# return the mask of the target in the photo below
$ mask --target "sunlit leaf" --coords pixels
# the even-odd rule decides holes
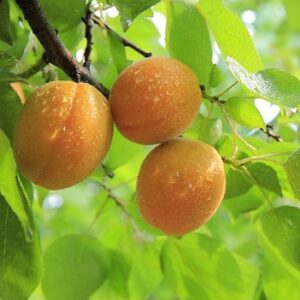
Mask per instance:
[[[160,249],[160,245],[157,243],[147,244],[142,245],[136,244],[134,247],[132,254],[133,259],[131,267],[131,271],[129,277],[128,284],[130,299],[144,299],[158,286],[162,279],[162,274],[159,257]]]
[[[108,155],[106,159],[106,168],[110,171],[112,171],[118,167],[124,164],[143,149],[143,146],[140,145],[132,142],[127,139],[121,135],[117,129],[115,129],[114,132],[112,144],[109,151]]]
[[[168,10],[167,19],[167,35],[166,39],[167,43],[167,47],[172,57],[182,61],[192,69],[198,77],[200,84],[207,85],[210,77],[212,66],[212,47],[208,30],[206,23],[203,17],[196,8],[196,7],[176,1],[168,2],[167,12]]]
[[[258,208],[264,204],[264,200],[261,196],[261,194],[257,194],[257,190],[256,190],[252,188],[248,192],[244,193],[232,198],[228,198],[222,203],[234,218],[238,218],[241,214],[250,212],[257,209]],[[241,183],[244,184],[244,182]]]
[[[210,77],[209,81],[208,86],[213,88],[219,86],[223,79],[223,75],[222,72],[219,67],[215,64],[213,64],[211,71]]]
[[[200,114],[198,114],[192,125],[184,134],[186,137],[199,140],[212,145],[216,144],[218,142],[222,135],[222,128],[223,128],[221,119],[215,118],[206,118],[204,117]]]
[[[44,12],[50,23],[56,30],[60,31],[64,31],[69,29],[81,22],[81,20],[85,15],[86,1],[80,0],[66,0],[62,1],[50,0],[40,0],[41,5]]]
[[[159,2],[159,0],[138,0],[140,1],[132,0],[110,0],[118,9],[120,13],[123,26],[124,30],[127,30],[131,23],[139,14],[148,9],[155,4]]]
[[[5,42],[11,45],[12,45],[11,25],[10,24],[10,10],[9,1],[7,0],[3,0],[1,1],[0,2],[0,39]]]
[[[259,97],[261,97],[273,103],[283,105],[289,107],[297,107],[300,103],[300,81],[295,77],[291,75],[280,70],[274,69],[265,69],[256,73],[251,73],[242,67],[238,62],[231,58],[228,58],[227,60],[229,67],[231,71],[238,80],[252,92]]]
[[[229,115],[238,123],[243,126],[247,128],[263,128],[265,127],[265,123],[260,113],[256,107],[255,107],[254,103],[246,99],[241,98],[237,97],[231,97],[226,101],[225,106],[224,106]]]
[[[220,243],[204,235],[190,235],[180,240],[170,239],[165,243],[162,253],[162,265],[166,279],[171,288],[182,298],[194,298],[200,294],[205,299],[251,299],[254,293],[253,289],[247,288],[246,282],[249,278],[245,278],[242,270],[237,262],[230,252]],[[257,271],[245,263],[243,266],[253,277],[254,286],[257,281],[258,277]]]
[[[1,105],[0,113],[0,127],[11,140],[13,139],[14,130],[15,126],[17,120],[22,107],[22,106],[18,97],[9,84],[1,83],[0,84],[1,95],[0,98],[0,107]]]
[[[35,229],[32,233],[33,235],[30,241],[26,241],[23,229],[18,218],[7,204],[4,198],[0,194],[0,262],[0,299],[15,300],[28,299],[39,283],[42,276],[42,261],[39,237]]]
[[[300,259],[298,254],[300,245],[300,209],[295,207],[284,206],[282,207],[274,208],[270,211],[261,217],[258,228],[260,236],[264,244],[279,261],[300,281]]]
[[[299,1],[297,0],[284,0],[283,2],[285,6],[286,11],[288,16],[288,22],[292,30],[300,31],[300,22],[298,13],[299,9]]]
[[[261,187],[273,192],[278,195],[282,197],[282,193],[279,181],[276,173],[275,170],[271,167],[265,164],[261,163],[253,163],[248,166],[247,167],[251,174],[255,179],[257,183]]]
[[[226,187],[225,198],[232,198],[247,193],[253,185],[246,176],[246,175],[239,171],[233,169],[229,169],[229,170],[226,177]]]
[[[25,209],[26,209],[24,201],[21,196],[19,191],[17,181],[16,166],[12,150],[9,142],[7,138],[0,129],[0,193],[5,199],[8,204],[12,210],[17,216],[22,225],[24,230],[27,237],[29,237],[32,230],[30,221]]]
[[[232,57],[245,67],[248,70],[254,72],[263,69],[262,61],[255,48],[249,33],[245,26],[242,22],[235,14],[225,7],[222,0],[201,0],[198,5],[198,10],[202,13],[214,35],[220,49],[225,57]]]
[[[44,256],[45,268],[45,272],[43,280],[43,290],[45,295],[48,300],[85,300],[101,286],[107,277],[110,265],[109,253],[98,240],[87,235],[68,235],[56,240],[46,251]]]
[[[118,34],[112,31],[109,31],[108,34],[108,38],[109,40],[111,53],[115,64],[117,69],[119,73],[129,65],[129,63],[126,56],[125,48],[123,44],[120,40]]]
[[[293,153],[288,159],[285,164],[285,166],[288,176],[290,182],[294,192],[295,196],[300,200],[300,149],[299,149]]]

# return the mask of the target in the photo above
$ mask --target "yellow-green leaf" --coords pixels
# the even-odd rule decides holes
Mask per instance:
[[[234,121],[247,128],[263,128],[265,127],[265,123],[260,113],[252,101],[243,98],[237,97],[232,97],[227,100],[225,104],[225,108],[228,113]]]

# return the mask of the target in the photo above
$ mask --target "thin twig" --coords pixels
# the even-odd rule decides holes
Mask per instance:
[[[254,156],[239,160],[233,161],[232,163],[236,166],[244,165],[250,162],[264,160],[269,158],[283,156],[287,156],[291,155],[291,152],[286,152],[282,153],[272,153],[261,155]]]
[[[134,50],[138,53],[145,57],[145,58],[153,56],[152,55],[152,53],[144,51],[136,45],[131,42],[111,28],[108,24],[98,17],[94,15],[92,19],[93,19],[94,23],[98,25],[100,27],[104,29],[108,32],[113,32],[118,38],[122,44],[126,47],[128,47]]]
[[[238,81],[236,81],[233,83],[227,88],[222,92],[219,94],[213,97],[215,98],[219,98],[221,97],[228,92],[234,87],[238,84]]]
[[[269,137],[273,139],[278,142],[282,142],[283,141],[280,135],[276,134],[274,131],[273,125],[269,124],[267,124],[266,127],[266,129],[261,128],[260,130],[263,132]]]
[[[99,185],[106,191],[108,198],[112,199],[121,210],[123,211],[130,221],[131,224],[133,228],[136,233],[143,238],[143,234],[138,226],[135,221],[132,215],[128,210],[123,200],[118,197],[113,193],[112,189],[108,187],[103,183],[98,181]]]
[[[92,228],[96,223],[100,217],[106,206],[108,202],[109,198],[110,197],[106,197],[105,201],[103,203],[102,202],[100,207],[96,213],[94,218],[88,227],[86,231],[86,235],[87,234],[91,231]]]
[[[39,61],[38,61],[33,65],[31,66],[26,70],[18,74],[20,76],[27,79],[33,76],[44,68],[48,63],[47,57],[46,57],[45,53],[44,53]]]
[[[85,16],[82,20],[84,22],[85,26],[85,37],[87,41],[86,47],[84,53],[84,62],[83,66],[89,70],[90,70],[90,66],[91,62],[90,57],[92,50],[93,41],[92,40],[92,31],[93,25],[92,16],[92,12],[90,8],[89,7],[86,11],[86,15]]]
[[[88,70],[74,59],[71,54],[58,37],[56,32],[50,25],[41,8],[41,6],[38,0],[33,0],[29,1],[25,0],[16,0],[16,2],[22,11],[32,30],[40,42],[47,53],[47,57],[51,63],[60,68],[71,78],[76,82],[81,81],[88,82],[99,90],[103,94],[107,97],[109,95],[109,91],[100,83],[93,78]]]
[[[116,204],[118,206],[119,206],[126,215],[131,218],[131,214],[128,211],[125,204],[122,199],[121,199],[114,194],[111,189],[101,182],[98,182],[101,187],[105,190],[109,198],[113,200]]]
[[[203,97],[213,103],[215,103],[221,105],[225,104],[227,102],[223,100],[222,100],[217,97],[208,95],[205,91],[206,90],[204,90],[200,87],[203,94]]]
[[[232,122],[231,118],[228,115],[226,111],[222,105],[221,108],[223,112],[225,119],[226,119],[229,126],[233,132],[236,136],[236,137],[240,139],[240,141],[244,143],[250,150],[255,151],[256,151],[256,148],[247,142],[239,133]]]

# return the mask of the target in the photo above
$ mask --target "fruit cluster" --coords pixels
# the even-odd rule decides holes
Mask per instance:
[[[198,112],[202,98],[197,78],[187,66],[177,60],[161,57],[156,57],[143,60],[132,65],[122,72],[113,86],[109,101],[90,84],[65,81],[56,81],[48,83],[35,91],[25,104],[15,129],[14,148],[17,164],[22,174],[35,183],[49,189],[61,189],[72,185],[86,178],[104,158],[109,148],[111,142],[114,122],[121,133],[130,140],[145,145],[162,143],[151,151],[141,166],[137,182],[137,199],[141,214],[147,222],[170,235],[182,235],[197,228],[211,217],[223,199],[225,187],[225,180],[223,163],[221,158],[213,147],[201,142],[177,137],[191,124]]]

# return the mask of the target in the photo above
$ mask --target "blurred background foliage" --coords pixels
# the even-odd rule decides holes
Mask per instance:
[[[55,299],[72,300],[166,299],[237,300],[296,300],[300,299],[300,213],[299,196],[300,160],[298,154],[287,165],[288,173],[281,167],[288,157],[280,156],[274,161],[255,162],[246,170],[254,181],[238,170],[227,166],[227,190],[223,204],[212,219],[198,230],[180,238],[167,237],[144,222],[139,213],[135,199],[135,184],[140,165],[151,148],[129,142],[115,130],[112,146],[103,164],[85,181],[68,189],[52,192],[36,186],[21,178],[14,185],[21,185],[33,208],[33,215],[41,238],[45,276],[29,300]],[[209,95],[218,95],[236,80],[221,53],[232,52],[243,61],[239,61],[248,71],[255,72],[265,67],[278,68],[300,78],[300,3],[296,0],[224,0],[225,6],[241,19],[253,40],[262,62],[249,43],[236,34],[244,35],[245,31],[232,28],[228,34],[225,17],[230,13],[216,9],[212,15],[206,7],[207,0],[199,0],[200,10],[187,5],[198,1],[161,1],[101,0],[92,2],[96,15],[114,30],[110,32],[96,25],[93,29],[92,74],[107,87],[111,87],[121,70],[132,62],[143,58],[139,53],[123,45],[118,38],[119,34],[154,56],[171,55],[191,65]],[[226,103],[225,110],[236,123],[236,130],[257,148],[256,155],[291,152],[299,148],[300,128],[300,115],[296,109],[270,103],[260,99],[246,101],[245,97],[254,96],[241,84],[229,91],[223,98],[238,97],[243,101],[235,99],[234,104]],[[13,0],[0,2],[0,14],[5,2],[10,4],[10,32],[0,29],[0,79],[1,83],[0,127],[11,139],[16,118],[21,108],[19,100],[6,82],[19,80],[16,76],[38,62],[44,52]],[[15,216],[7,221],[4,211],[11,209],[4,205],[6,196],[0,182],[1,202],[0,218],[1,242],[11,233],[10,248],[0,254],[3,260],[7,254],[18,257],[17,263],[7,276],[22,287],[16,294],[7,292],[4,279],[0,273],[0,299],[27,299],[38,283],[42,272],[38,250],[26,252],[26,242],[15,240],[13,232],[23,232]],[[215,146],[222,156],[231,157],[233,147],[239,148],[238,159],[244,159],[253,155],[252,151],[234,135],[220,108],[205,100],[197,120],[184,136],[202,140]],[[81,19],[85,13],[86,3],[82,0],[49,1],[43,0],[41,4],[52,26],[58,31],[58,35],[76,59],[82,62],[86,41],[84,37],[85,27]],[[29,84],[23,86],[27,95],[44,82],[55,79],[68,79],[64,73],[50,64],[28,79]],[[280,144],[258,129],[269,123],[284,142]],[[4,167],[16,171],[11,159],[10,164],[0,164],[1,180],[8,180]],[[0,154],[8,153],[7,138],[1,136]],[[28,283],[18,277],[18,268],[28,276]],[[32,247],[36,249],[36,242],[31,240]],[[7,230],[8,223],[12,222],[11,229]],[[2,17],[1,28],[6,26]],[[240,105],[243,113],[235,106]],[[24,255],[17,253],[18,248]]]

